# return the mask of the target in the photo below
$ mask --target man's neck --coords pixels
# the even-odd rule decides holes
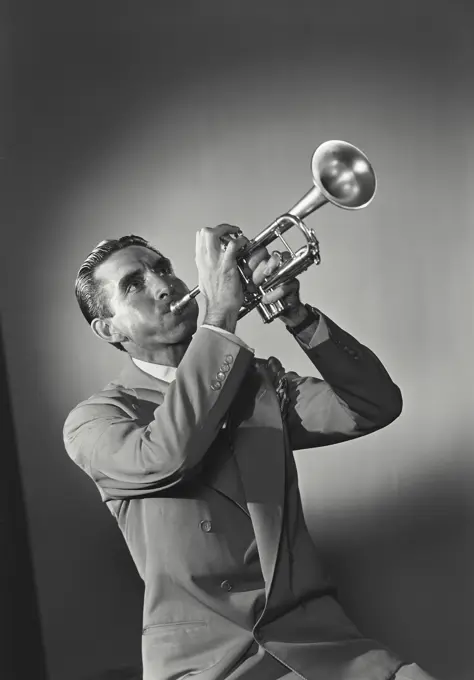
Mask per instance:
[[[164,346],[160,348],[156,348],[152,350],[148,350],[135,345],[132,347],[125,347],[126,350],[131,357],[143,361],[155,364],[177,367],[181,361],[189,345],[190,339],[188,342]]]

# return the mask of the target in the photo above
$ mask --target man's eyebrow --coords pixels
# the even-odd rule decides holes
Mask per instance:
[[[121,292],[126,292],[129,283],[133,280],[139,275],[143,273],[141,269],[136,269],[129,272],[122,277],[119,281],[119,288]]]
[[[126,273],[119,281],[119,290],[123,293],[125,293],[130,282],[134,280],[137,277],[143,274],[143,270],[140,268],[138,268]],[[152,269],[162,265],[170,267],[172,270],[172,265],[171,261],[167,258],[163,256],[158,256],[151,264]]]

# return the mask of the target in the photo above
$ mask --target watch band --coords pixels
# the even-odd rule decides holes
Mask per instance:
[[[308,313],[307,317],[301,322],[295,326],[291,327],[286,324],[286,329],[293,335],[297,335],[306,328],[313,324],[314,322],[318,321],[318,317],[316,315],[314,311],[309,305],[305,304],[305,308],[307,309]]]

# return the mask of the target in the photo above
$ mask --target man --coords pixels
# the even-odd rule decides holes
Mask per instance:
[[[363,636],[343,612],[311,540],[304,521],[292,450],[327,445],[364,435],[388,425],[401,413],[401,393],[374,354],[316,309],[300,302],[296,280],[265,295],[264,303],[282,299],[286,308],[282,320],[324,379],[301,376],[284,370],[277,358],[256,359],[251,349],[234,333],[244,294],[235,259],[243,242],[236,227],[223,225],[197,232],[196,261],[206,312],[203,325],[197,329],[198,306],[194,300],[177,316],[169,307],[189,290],[175,274],[169,260],[142,239],[133,236],[100,243],[80,268],[75,291],[82,310],[96,336],[130,354],[123,375],[69,413],[64,429],[65,446],[72,459],[96,482],[103,500],[117,520],[145,586],[142,645],[144,680],[177,680],[197,676],[202,680],[274,680],[278,678],[314,680],[418,680],[429,677],[416,666],[408,666],[377,642]],[[260,248],[248,261],[255,285],[259,284],[279,266],[279,258]],[[232,237],[225,249],[221,242]]]

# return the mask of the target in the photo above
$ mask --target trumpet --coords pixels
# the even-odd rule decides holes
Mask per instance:
[[[376,191],[377,182],[375,173],[366,155],[358,148],[347,142],[339,140],[330,140],[323,143],[314,151],[311,161],[311,169],[314,186],[286,213],[280,216],[240,250],[237,256],[237,265],[243,283],[244,301],[239,311],[239,320],[256,307],[264,323],[269,323],[284,312],[286,306],[280,301],[268,304],[261,301],[265,293],[295,278],[314,264],[318,265],[321,260],[319,243],[314,231],[303,222],[306,217],[324,205],[328,203],[347,210],[357,210],[367,207],[373,199]],[[260,287],[253,284],[247,261],[252,252],[261,247],[266,247],[278,238],[292,257],[282,263],[275,272],[264,280]],[[305,245],[294,251],[282,234],[293,228],[298,229],[306,241]],[[199,294],[200,290],[197,286],[171,306],[171,312],[178,314],[194,298]]]

